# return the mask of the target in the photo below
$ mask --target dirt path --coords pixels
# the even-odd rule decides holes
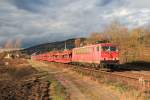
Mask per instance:
[[[111,91],[107,89],[107,88],[100,84],[96,82],[91,80],[91,79],[83,77],[77,73],[72,71],[72,70],[65,68],[61,68],[60,66],[62,65],[58,64],[56,64],[50,63],[52,64],[47,64],[39,62],[33,61],[29,61],[32,66],[39,70],[47,71],[52,74],[54,74],[56,78],[60,81],[62,85],[67,88],[67,91],[70,95],[71,100],[119,100],[119,98]]]

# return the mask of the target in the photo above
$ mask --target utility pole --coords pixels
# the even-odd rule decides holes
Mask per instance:
[[[65,50],[67,50],[66,40],[65,43]]]

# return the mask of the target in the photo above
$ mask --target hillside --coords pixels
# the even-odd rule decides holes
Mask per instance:
[[[30,54],[37,53],[42,53],[54,50],[64,50],[65,48],[65,41],[66,43],[66,47],[67,49],[71,49],[75,47],[75,37],[74,39],[70,39],[63,41],[54,42],[50,43],[46,43],[38,45],[28,48],[27,48],[23,50],[22,51],[22,52],[30,55]],[[84,39],[86,38],[82,38],[80,39]]]

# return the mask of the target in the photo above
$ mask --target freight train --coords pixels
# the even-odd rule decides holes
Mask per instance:
[[[119,63],[119,54],[118,47],[115,45],[111,43],[101,43],[99,44],[98,44],[86,46],[74,48],[71,50],[57,51],[53,51],[46,53],[32,56],[33,59],[38,60],[53,62],[65,63],[82,64],[80,63],[84,64],[89,65],[93,67],[99,68],[102,67],[109,67],[109,68]]]

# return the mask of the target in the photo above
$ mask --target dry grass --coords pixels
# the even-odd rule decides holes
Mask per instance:
[[[66,92],[66,90],[61,84],[61,83],[55,80],[51,80],[52,84],[51,85],[51,95],[53,100],[69,100],[69,96]]]
[[[7,71],[7,72],[11,77],[15,79],[19,79],[24,77],[29,76],[36,73],[37,71],[33,68],[30,66],[26,66],[24,67],[20,67],[22,68],[16,67],[18,68],[14,67],[9,67]]]
[[[94,77],[90,77],[92,76],[88,74],[81,71],[80,71],[74,70],[79,73],[81,77],[86,80],[87,78],[87,80],[91,79],[89,80],[94,80],[94,81],[99,83],[103,85],[103,86],[108,88],[108,89],[113,91],[117,94],[118,94],[120,100],[150,100],[150,93],[147,92],[147,93],[142,92],[133,88],[134,87],[130,87],[124,84],[119,83],[110,81],[108,80],[103,80],[102,76],[100,79],[98,79]]]

